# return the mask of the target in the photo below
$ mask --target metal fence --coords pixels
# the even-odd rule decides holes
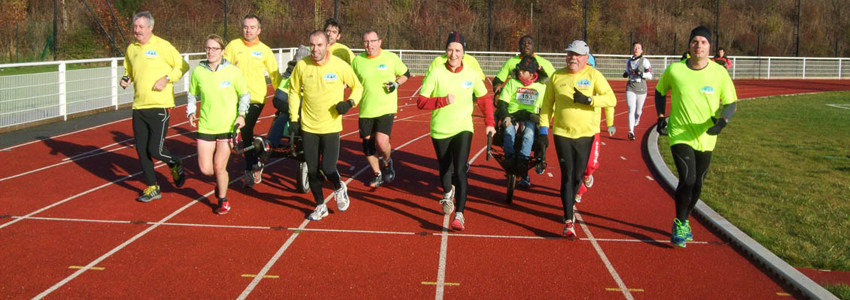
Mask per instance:
[[[51,119],[67,119],[69,115],[105,109],[114,109],[133,102],[133,88],[122,89],[117,83],[124,72],[123,58],[115,58],[12,64],[0,64],[0,70],[7,68],[43,68],[47,66],[56,67],[55,71],[42,71],[19,75],[0,76],[0,129]],[[850,72],[850,58],[738,57],[730,57],[732,64],[729,71],[733,79],[773,79],[780,78],[825,79],[844,79]],[[388,50],[398,54],[408,67],[413,75],[424,75],[434,58],[444,53],[443,51],[413,50]],[[608,79],[621,79],[628,55],[615,55],[595,54],[596,66]],[[516,52],[484,52],[470,51],[469,54],[475,56],[487,76],[494,76],[508,58],[514,56]],[[204,53],[183,54],[191,70],[173,85],[176,94],[185,93],[188,89],[191,71],[205,57]],[[659,78],[668,65],[681,59],[677,56],[646,56],[652,65],[655,77]],[[281,73],[294,55],[296,48],[274,49]],[[555,68],[563,68],[565,64],[565,53],[538,53],[552,62]],[[357,53],[363,50],[355,49]]]

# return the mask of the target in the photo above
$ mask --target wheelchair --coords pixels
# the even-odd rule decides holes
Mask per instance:
[[[547,165],[545,158],[546,147],[537,143],[533,143],[531,157],[527,159],[519,157],[520,150],[522,143],[522,139],[518,133],[514,141],[514,151],[515,155],[508,157],[503,151],[496,148],[503,148],[505,129],[505,124],[498,124],[498,129],[495,135],[488,135],[487,146],[487,160],[494,158],[500,165],[505,172],[507,190],[505,199],[508,204],[512,203],[513,194],[518,181],[527,174],[529,170],[534,169],[536,173],[543,174]],[[525,122],[520,122],[517,132],[521,132]],[[519,116],[518,121],[524,121],[529,119]],[[497,141],[497,147],[493,147],[493,140]],[[537,127],[536,125],[533,132],[537,133]]]
[[[271,150],[264,155],[260,155],[260,160],[267,161],[272,157],[290,157],[295,159],[298,163],[296,178],[296,187],[299,192],[304,193],[309,192],[310,188],[307,176],[308,170],[304,153],[302,136],[289,131],[289,125],[288,116],[282,114],[278,111],[275,115],[273,123],[277,121],[278,118],[287,118],[282,137],[282,141],[280,141],[280,147]]]

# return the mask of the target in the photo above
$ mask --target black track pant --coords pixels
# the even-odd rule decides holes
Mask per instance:
[[[137,152],[144,177],[145,183],[150,186],[156,184],[156,180],[153,159],[154,158],[167,163],[170,167],[176,163],[177,158],[171,155],[171,153],[163,147],[164,141],[169,124],[170,114],[170,109],[166,108],[152,108],[148,109],[134,109],[132,116],[133,129]]]
[[[574,216],[574,212],[573,207],[575,203],[575,198],[581,182],[582,176],[586,168],[594,140],[593,136],[574,139],[555,135],[554,140],[556,150],[558,158],[561,175],[560,195],[563,207],[565,220],[572,220]]]
[[[302,137],[304,150],[304,155],[308,169],[308,181],[312,195],[318,204],[324,204],[324,198],[322,188],[322,182],[319,173],[319,165],[321,159],[321,170],[327,178],[333,185],[335,190],[341,188],[340,180],[340,176],[337,170],[337,163],[339,155],[340,145],[340,137],[339,133],[322,134],[315,134],[302,131]]]
[[[684,144],[671,145],[671,150],[678,173],[679,182],[675,192],[675,197],[676,217],[683,222],[687,220],[695,205],[699,199],[704,181],[707,174],[711,159],[712,153],[711,151],[702,152],[694,150],[691,146]]]
[[[254,133],[254,127],[264,107],[264,104],[256,103],[251,103],[245,116],[245,124],[241,131],[243,147],[248,147],[253,143]],[[245,169],[250,170],[258,161],[258,156],[256,151],[253,148],[252,150],[244,152],[244,155],[246,164]]]
[[[441,184],[445,192],[450,192],[453,183],[452,177],[455,176],[455,189],[456,211],[460,213],[464,211],[468,188],[467,177],[467,165],[471,148],[472,132],[464,131],[456,135],[445,139],[431,139],[438,159]]]

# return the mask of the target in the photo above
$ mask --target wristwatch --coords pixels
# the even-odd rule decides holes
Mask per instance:
[[[167,75],[165,77],[168,82],[170,82],[170,77],[171,76]]]

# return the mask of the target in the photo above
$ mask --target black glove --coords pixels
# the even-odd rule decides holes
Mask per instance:
[[[300,134],[300,123],[298,122],[292,122],[290,121],[289,127],[290,135],[295,136],[301,135]]]
[[[504,101],[498,101],[496,105],[495,119],[498,120],[502,120],[506,117],[509,116],[507,110],[508,104]]]
[[[545,148],[543,147],[548,148],[549,144],[548,137],[548,127],[541,127],[538,132],[538,136],[537,134],[534,142],[540,146],[540,149]]]
[[[714,123],[714,126],[713,126],[707,130],[707,134],[712,135],[718,135],[721,131],[726,125],[727,123],[725,119],[726,118],[719,118],[711,117],[711,119]]]
[[[623,78],[628,78],[629,76],[628,71],[625,71],[622,75]]]
[[[659,117],[657,122],[656,125],[656,131],[661,135],[668,135],[667,129],[667,125],[668,121],[666,117]]]
[[[342,115],[348,112],[353,106],[353,100],[349,99],[349,100],[341,102],[340,102],[336,105],[336,109],[338,113],[338,114]]]
[[[398,82],[394,81],[389,81],[384,84],[386,92],[389,93],[391,93],[397,89],[399,85]]]
[[[529,121],[530,121],[536,124],[539,124],[540,118],[539,114],[530,114],[529,117]]]
[[[592,99],[582,93],[577,88],[573,96],[575,104],[576,103],[588,105],[590,105],[592,101]]]

